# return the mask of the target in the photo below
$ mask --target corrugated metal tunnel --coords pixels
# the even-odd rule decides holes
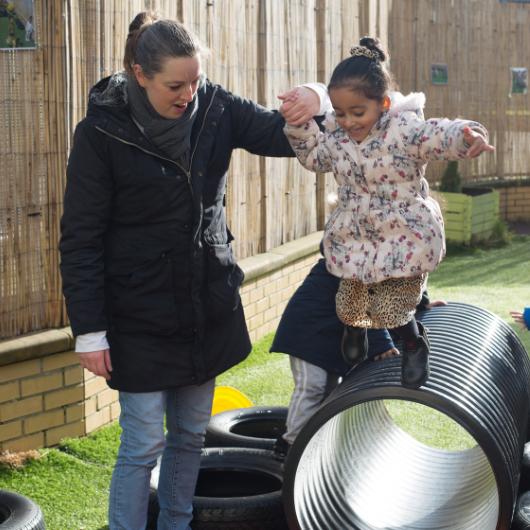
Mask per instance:
[[[527,437],[530,396],[530,362],[523,346],[509,326],[496,316],[480,308],[460,303],[453,303],[426,311],[420,318],[428,329],[431,343],[431,377],[425,386],[418,390],[406,389],[400,385],[400,362],[398,358],[364,364],[349,374],[303,429],[292,448],[285,466],[284,501],[290,528],[300,530],[509,530],[516,499],[521,458]],[[460,432],[461,445],[439,448],[430,442],[430,431],[439,429],[440,423]],[[425,425],[416,425],[413,434],[404,425],[400,412],[406,416],[409,408],[416,409],[416,418],[425,418]]]

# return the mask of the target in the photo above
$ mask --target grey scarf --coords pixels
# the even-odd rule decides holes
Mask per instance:
[[[189,162],[191,145],[191,132],[198,109],[198,99],[197,94],[187,107],[185,112],[181,117],[174,119],[165,118],[158,114],[149,101],[145,89],[140,86],[134,76],[128,75],[127,92],[130,110],[133,118],[144,134],[152,143],[173,160],[187,167]]]

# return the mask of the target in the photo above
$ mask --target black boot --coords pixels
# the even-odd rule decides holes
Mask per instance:
[[[366,358],[368,351],[368,341],[366,328],[361,328],[345,325],[341,343],[342,356],[345,362],[351,366],[358,364]]]
[[[414,348],[407,348],[407,340],[403,349],[401,372],[401,379],[402,385],[408,388],[416,389],[422,386],[427,380],[430,374],[429,361],[430,346],[427,334],[423,325],[419,321],[417,323],[420,334],[416,339]]]

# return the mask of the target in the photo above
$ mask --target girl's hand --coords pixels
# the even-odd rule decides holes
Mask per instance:
[[[469,127],[465,127],[463,131],[464,137],[464,141],[469,147],[466,153],[466,158],[474,158],[479,156],[483,152],[490,152],[495,150],[495,147],[487,143],[486,139],[478,132],[473,130]]]
[[[277,96],[283,102],[279,110],[286,122],[290,125],[299,126],[305,124],[312,118],[319,113],[320,107],[320,99],[316,92],[306,87],[297,87]]]
[[[528,329],[525,322],[522,312],[511,311],[510,314],[515,321],[516,322],[520,325],[521,325],[523,329]]]
[[[426,309],[430,309],[434,307],[443,306],[444,306],[448,305],[447,301],[443,300],[434,300],[425,306]]]

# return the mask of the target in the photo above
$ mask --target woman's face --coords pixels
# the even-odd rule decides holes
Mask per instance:
[[[139,85],[143,87],[152,106],[163,118],[176,119],[183,115],[188,105],[193,99],[196,94],[201,73],[201,66],[200,57],[197,55],[192,57],[174,57],[168,58],[163,62],[161,71],[148,78],[143,72],[142,67],[138,64],[133,65],[133,70]]]
[[[346,131],[349,136],[357,142],[363,141],[380,117],[383,111],[389,108],[390,101],[388,97],[385,97],[382,102],[368,98],[358,91],[353,91],[347,87],[333,88],[329,92],[329,96],[335,112],[336,120],[339,126]]]

